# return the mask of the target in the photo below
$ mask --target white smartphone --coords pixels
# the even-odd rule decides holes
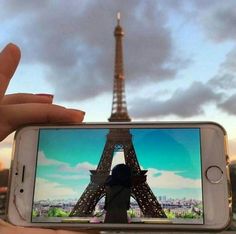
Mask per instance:
[[[8,220],[13,224],[23,226],[74,229],[138,229],[153,230],[158,229],[191,230],[218,230],[226,228],[229,224],[231,219],[231,196],[230,192],[226,132],[219,124],[211,123],[89,123],[79,125],[65,126],[30,126],[20,129],[16,134],[15,139],[14,156],[11,169],[11,180],[8,209]]]

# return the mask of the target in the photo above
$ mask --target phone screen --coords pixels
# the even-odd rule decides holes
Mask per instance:
[[[155,223],[194,224],[199,225],[204,224],[201,160],[200,128],[184,128],[166,129],[136,128],[124,129],[116,128],[108,129],[102,128],[51,129],[39,129],[35,183],[32,208],[32,222],[87,223]]]

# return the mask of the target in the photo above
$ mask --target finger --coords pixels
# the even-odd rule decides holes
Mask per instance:
[[[20,50],[16,45],[12,44],[8,44],[2,51],[0,54],[0,100],[2,99],[3,95],[4,95],[10,81],[15,71],[20,60]]]
[[[46,229],[44,230],[40,228],[40,229],[35,228],[31,228],[15,227],[1,227],[0,225],[0,229],[1,233],[8,234],[43,234],[41,233],[48,234],[56,234],[58,233],[54,230],[52,230]]]
[[[11,224],[4,221],[5,220],[0,219],[0,227],[4,227],[2,226],[7,227],[13,227],[13,225],[11,225]]]
[[[3,106],[5,114],[4,118],[7,114],[8,123],[15,128],[16,128],[22,125],[33,123],[81,123],[84,117],[84,112],[80,111],[81,110],[67,109],[63,107],[51,104],[37,104],[33,103],[35,104],[22,104]]]
[[[56,230],[48,229],[42,228],[44,229],[38,228],[30,228],[13,226],[13,225],[4,221],[0,219],[0,233],[9,234],[43,234],[41,233],[48,234],[84,234],[89,232],[78,231]],[[95,230],[94,231],[90,231],[89,233],[94,234],[99,234],[100,232]]]
[[[43,234],[41,233],[48,234],[84,234],[88,232],[84,232],[80,231],[81,232],[75,231],[57,230],[48,229],[44,228],[30,228],[14,226],[9,227],[7,226],[1,226],[1,223],[0,226],[0,233],[9,234]],[[97,231],[95,232],[89,232],[92,233],[101,233]]]
[[[52,103],[53,99],[53,95],[47,94],[35,94],[21,93],[17,93],[19,94],[15,94],[5,95],[2,100],[1,104],[3,105],[14,104],[31,103]]]
[[[1,122],[0,141],[6,137],[9,134],[18,128],[24,125],[31,124],[37,124],[64,123],[81,123],[84,117],[85,112],[79,110],[69,109],[64,108],[64,107],[51,104],[38,104],[22,104],[1,106],[0,113],[1,118],[0,120]]]

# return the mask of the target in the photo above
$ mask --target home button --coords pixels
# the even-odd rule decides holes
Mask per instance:
[[[206,177],[210,183],[217,184],[222,180],[223,176],[223,172],[220,167],[216,166],[210,166],[206,171]]]

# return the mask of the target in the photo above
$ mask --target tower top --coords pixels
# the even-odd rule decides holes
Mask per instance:
[[[117,12],[117,25],[121,25],[120,24],[121,15],[120,12]]]
[[[117,24],[115,28],[114,35],[116,37],[123,37],[124,35],[124,33],[122,28],[120,24],[121,19],[121,15],[119,11],[117,14]]]
[[[112,112],[110,117],[108,120],[111,122],[122,122],[131,121],[131,120],[128,114],[125,96],[125,80],[123,64],[123,46],[122,41],[124,34],[123,30],[120,24],[120,12],[118,12],[117,15],[117,24],[115,28],[114,34],[115,40],[115,57],[114,76],[113,97],[112,108]]]

